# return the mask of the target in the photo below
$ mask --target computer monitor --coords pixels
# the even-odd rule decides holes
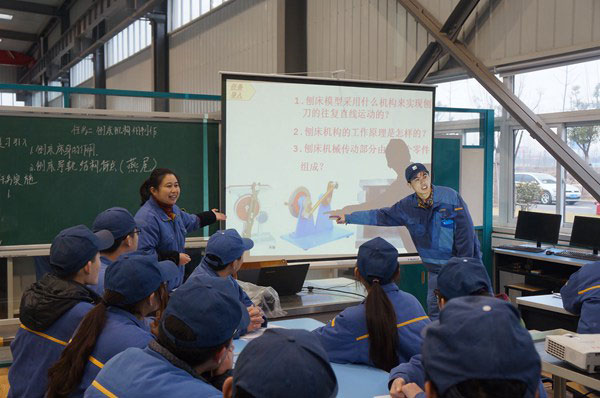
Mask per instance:
[[[534,212],[520,211],[518,215],[517,224],[515,232],[515,238],[525,240],[536,241],[537,247],[541,247],[542,242],[553,244],[558,242],[561,220],[562,216],[558,214],[553,214]]]
[[[574,218],[570,241],[570,246],[574,246],[583,248],[592,249],[594,254],[598,255],[598,250],[600,247],[600,218],[576,216]]]

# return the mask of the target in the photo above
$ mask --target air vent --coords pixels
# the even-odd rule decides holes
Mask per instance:
[[[561,345],[552,340],[548,339],[550,340],[547,340],[547,347],[546,351],[550,354],[560,359],[564,359],[565,355],[565,351],[564,346]]]

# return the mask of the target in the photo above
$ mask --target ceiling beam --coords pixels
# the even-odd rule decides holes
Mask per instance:
[[[452,40],[447,33],[443,32],[441,23],[417,0],[397,0],[413,17],[419,25],[423,26],[450,55],[455,58],[468,73],[474,78],[507,110],[509,114],[523,126],[531,135],[535,139],[598,201],[600,201],[600,175],[596,172],[563,140],[546,125],[539,116],[524,104],[517,96],[489,71],[486,65],[479,59],[461,42]]]
[[[436,42],[431,42],[422,54],[404,80],[408,83],[421,83],[429,71],[433,66],[446,52],[440,44]],[[452,40],[456,39],[460,30],[468,18],[479,2],[479,0],[461,0],[455,7],[443,26],[440,30],[444,33]]]
[[[19,40],[20,41],[35,42],[38,40],[38,36],[36,34],[30,33],[7,30],[0,29],[0,38],[5,39]]]
[[[58,8],[51,6],[43,4],[34,3],[26,1],[8,0],[0,0],[0,9],[7,10],[24,12],[44,15],[55,16],[59,16]]]

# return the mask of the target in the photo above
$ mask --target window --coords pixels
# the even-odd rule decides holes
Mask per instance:
[[[85,81],[93,77],[93,66],[92,55],[90,55],[73,66],[70,70],[70,84],[72,88],[79,85]]]
[[[152,33],[150,21],[146,19],[141,19],[134,22],[122,31],[108,41],[105,45],[105,66],[108,68],[144,49],[150,45],[152,40]]]
[[[17,101],[15,93],[11,93],[3,92],[1,93],[0,94],[0,106],[24,106],[24,102],[22,101]]]
[[[502,112],[502,108],[498,102],[488,93],[486,89],[482,86],[474,79],[464,79],[464,80],[442,83],[437,86],[436,93],[436,107],[443,107],[467,108],[480,109],[493,109],[495,112],[495,116],[499,116]],[[479,118],[479,114],[469,113],[447,113],[440,113],[445,119],[435,120],[438,121],[449,121],[463,119],[472,119]]]
[[[198,18],[202,15],[219,6],[226,2],[228,0],[169,0],[168,14],[169,26],[169,31],[173,31],[186,24]]]
[[[514,134],[514,184],[515,202],[514,217],[518,215],[518,210],[527,210],[551,213],[556,213],[557,183],[556,185],[557,162],[525,129],[515,129]]]
[[[57,92],[51,91],[52,92],[48,92],[47,97],[48,101],[51,101],[61,96],[62,94],[61,92]],[[53,81],[49,83],[49,86],[57,87],[61,87],[63,85],[59,82],[57,81]]]
[[[588,109],[600,109],[600,60],[593,61],[519,74],[515,75],[515,85],[514,92],[527,106],[537,113],[561,112]]]
[[[594,123],[574,125],[570,125],[566,127],[566,142],[580,157],[598,173],[600,173],[600,121]],[[596,216],[595,200],[587,190],[569,173],[565,172],[564,196],[565,204],[565,222],[571,223],[575,215],[584,216]]]

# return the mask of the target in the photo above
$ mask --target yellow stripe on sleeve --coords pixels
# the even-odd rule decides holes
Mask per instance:
[[[459,207],[457,208],[453,209],[456,211],[463,210],[463,207]]]
[[[422,320],[428,319],[428,316],[422,316],[397,324],[397,328],[401,328],[402,327],[413,323],[418,322]],[[364,335],[356,338],[356,341],[359,341],[367,338],[370,336],[367,334]]]
[[[578,295],[580,295],[592,290],[600,288],[600,285],[596,285],[585,289],[578,292]]]
[[[334,317],[331,322],[331,327],[334,327],[335,325],[335,317]]]
[[[35,331],[29,328],[22,324],[20,326],[21,328],[39,336],[54,342],[62,345],[65,346],[67,345],[67,342],[58,339],[48,335],[41,332]]]
[[[104,364],[92,356],[89,356],[89,361],[98,367],[98,368],[102,369],[104,366]]]
[[[108,397],[111,398],[117,398],[119,397],[108,390],[103,386],[95,380],[92,382],[92,386],[93,386],[98,390]]]

